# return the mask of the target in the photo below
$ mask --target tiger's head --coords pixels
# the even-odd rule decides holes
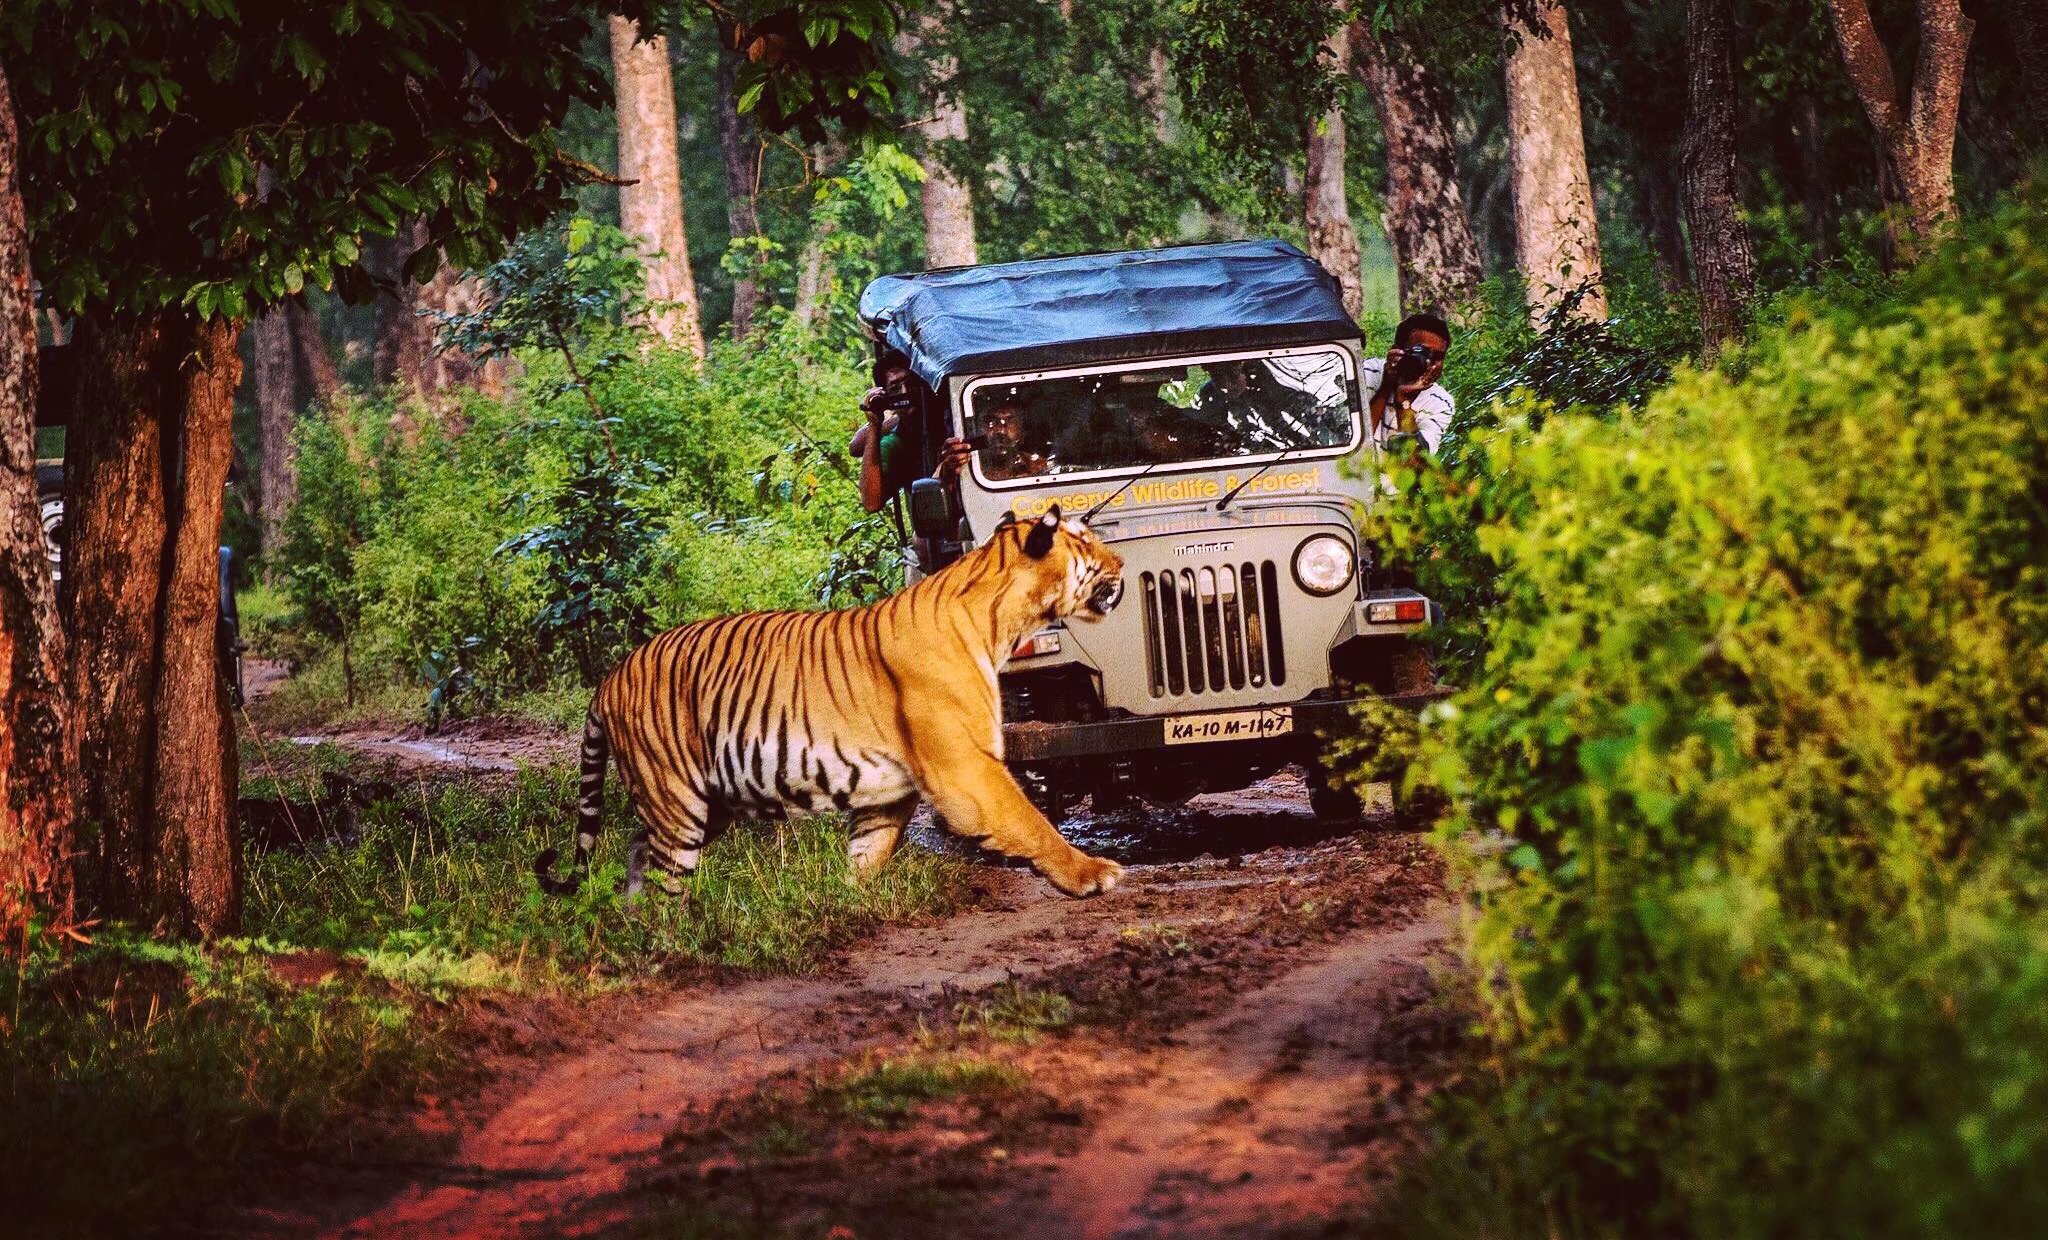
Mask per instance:
[[[1063,519],[1057,504],[1036,521],[1015,523],[1005,534],[1019,539],[1025,563],[1043,586],[1044,619],[1072,618],[1089,621],[1100,619],[1116,607],[1123,595],[1123,559],[1079,519]]]

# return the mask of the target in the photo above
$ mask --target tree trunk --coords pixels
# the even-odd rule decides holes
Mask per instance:
[[[1923,249],[1922,243],[1955,218],[1953,159],[1956,127],[1968,47],[1976,23],[1962,13],[1958,0],[1917,0],[1919,46],[1908,105],[1901,108],[1890,58],[1878,37],[1865,0],[1828,0],[1838,45],[1853,86],[1878,137],[1888,180],[1903,207],[1912,242],[1900,238],[1899,250],[1910,257]]]
[[[1588,286],[1577,312],[1585,318],[1604,319],[1608,314],[1592,188],[1586,158],[1578,88],[1566,9],[1554,0],[1539,0],[1539,28],[1524,27],[1511,10],[1506,16],[1512,47],[1506,59],[1506,88],[1518,263],[1530,299],[1532,318],[1538,319],[1579,285]]]
[[[2009,0],[2003,8],[2014,41],[2028,123],[2036,130],[2035,141],[2040,141],[2039,130],[2048,129],[2048,11],[2035,0]]]
[[[432,326],[415,314],[416,287],[406,276],[407,265],[428,236],[424,221],[410,221],[400,226],[393,238],[372,240],[366,248],[365,264],[380,285],[374,305],[374,334],[371,363],[373,385],[380,388],[397,381],[424,391],[426,362],[433,345]]]
[[[1659,151],[1655,156],[1642,156],[1642,166],[1637,181],[1643,226],[1651,242],[1660,282],[1668,290],[1681,290],[1690,283],[1686,237],[1681,222],[1679,179],[1666,161],[1668,153]]]
[[[94,775],[81,783],[80,819],[98,826],[102,900],[109,909],[131,912],[145,906],[152,808],[150,715],[156,696],[159,589],[165,550],[162,439],[159,414],[167,399],[161,376],[175,368],[161,315],[126,321],[81,321],[74,344],[86,357],[78,377],[80,406],[95,412],[66,433],[66,560],[60,595],[72,656],[69,682],[80,740],[80,769]]]
[[[0,956],[24,949],[30,920],[67,925],[72,913],[71,854],[73,846],[76,739],[64,690],[65,645],[43,536],[34,460],[34,424],[38,400],[37,329],[27,229],[17,170],[18,134],[5,69],[0,67],[0,937]]]
[[[295,373],[291,324],[284,306],[275,306],[260,314],[251,326],[253,385],[258,417],[258,447],[259,455],[258,504],[259,544],[264,555],[271,555],[281,546],[282,524],[294,494],[291,439],[295,412]]]
[[[1359,245],[1349,212],[1346,182],[1346,137],[1341,102],[1308,128],[1304,217],[1309,252],[1338,282],[1346,310],[1355,320],[1363,316],[1363,284]],[[1339,75],[1348,70],[1348,38],[1346,28],[1340,25],[1328,42]]]
[[[732,25],[721,21],[716,90],[719,137],[726,181],[729,234],[734,242],[748,242],[762,235],[757,206],[758,182],[758,152],[751,126],[737,109],[736,84],[739,54],[733,46]],[[767,290],[750,274],[734,279],[732,327],[735,340],[745,341],[751,333],[756,316],[769,306]],[[756,255],[748,251],[750,263]]]
[[[82,816],[100,826],[106,909],[172,931],[211,936],[232,929],[239,915],[240,865],[233,828],[234,752],[224,684],[218,669],[218,549],[225,483],[231,455],[233,394],[241,376],[234,325],[163,312],[138,319],[83,325],[83,400],[96,416],[74,428],[67,441],[67,564],[62,587],[72,649],[71,688],[79,719],[81,768],[95,773],[84,786]]]
[[[181,401],[165,439],[171,455],[166,468],[167,537],[160,672],[156,681],[153,863],[150,873],[151,909],[158,923],[209,936],[233,929],[240,916],[241,866],[234,826],[236,760],[227,687],[219,664],[219,550],[226,481],[233,450],[232,419],[241,366],[236,347],[238,325],[216,318],[194,325],[179,377]]]
[[[800,254],[794,294],[793,315],[806,328],[815,327],[827,311],[827,297],[837,274],[826,261],[825,243],[836,231],[836,225],[813,218],[810,222],[804,246]],[[807,177],[820,174],[840,161],[844,153],[837,143],[817,143],[810,148],[807,164]]]
[[[666,343],[689,348],[701,361],[705,350],[697,292],[691,267],[684,221],[673,76],[666,36],[656,33],[642,40],[638,24],[617,14],[608,19],[615,80],[619,175],[632,183],[620,187],[621,229],[639,242],[645,266],[647,308],[640,321]]]
[[[1388,167],[1387,232],[1398,264],[1400,304],[1404,310],[1454,317],[1472,302],[1484,275],[1479,250],[1458,181],[1451,94],[1443,78],[1419,59],[1414,48],[1399,36],[1377,41],[1364,23],[1352,23],[1349,41],[1356,69],[1367,86],[1382,129]]]
[[[427,221],[416,218],[402,225],[393,239],[375,244],[369,264],[383,286],[375,304],[375,339],[372,356],[372,380],[379,386],[399,381],[423,396],[459,386],[495,386],[501,371],[497,361],[481,366],[471,357],[454,351],[438,352],[439,326],[432,313],[470,313],[479,307],[483,294],[479,282],[443,262],[436,265],[433,273],[424,283],[408,278],[407,267],[432,241]],[[295,321],[301,330],[299,345],[317,392],[327,380],[314,370],[313,355],[325,356],[325,348],[309,310],[302,309]],[[333,367],[329,361],[324,368],[331,376]],[[338,375],[333,390],[339,391]]]
[[[343,386],[339,371],[330,354],[318,320],[302,294],[289,299],[283,305],[290,329],[293,348],[300,367],[305,376],[314,402],[329,403],[342,392]]]
[[[1794,99],[1792,129],[1799,146],[1801,185],[1811,244],[1817,261],[1825,261],[1830,257],[1834,220],[1828,206],[1828,190],[1823,157],[1821,122],[1818,100],[1813,91],[1803,91]]]
[[[1688,80],[1687,122],[1681,152],[1685,215],[1698,290],[1703,341],[1708,352],[1743,331],[1747,304],[1754,290],[1754,259],[1740,213],[1737,155],[1736,88],[1732,51],[1733,9],[1731,0],[1687,0],[1686,25]]]
[[[968,137],[967,114],[952,80],[957,74],[957,64],[951,57],[933,56],[925,64],[927,82],[938,86],[927,90],[932,117],[921,125],[927,149],[920,160],[926,176],[920,197],[926,230],[926,267],[933,268],[976,264],[978,258],[972,200],[968,187],[952,175],[935,148],[941,143],[965,143]],[[907,29],[899,38],[899,47],[906,57],[914,56],[937,29],[936,18],[928,12],[920,16],[915,33]]]

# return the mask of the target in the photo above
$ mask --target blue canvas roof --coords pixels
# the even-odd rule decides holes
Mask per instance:
[[[1337,282],[1321,266],[1287,242],[1256,240],[1026,261],[882,277],[869,284],[858,311],[876,337],[910,357],[914,371],[935,387],[952,374],[1016,371],[1220,349],[1310,343],[1356,337],[1360,331],[1345,310]]]

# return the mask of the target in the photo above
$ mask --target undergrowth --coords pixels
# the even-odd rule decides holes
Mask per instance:
[[[651,890],[630,914],[621,906],[625,845],[633,827],[622,797],[614,795],[590,881],[573,897],[545,897],[531,878],[533,858],[545,848],[566,848],[573,819],[573,779],[568,771],[526,771],[502,792],[461,785],[412,790],[402,799],[375,804],[361,815],[358,838],[334,846],[270,853],[251,867],[246,923],[257,932],[304,945],[360,954],[378,966],[440,976],[439,961],[461,969],[500,968],[498,984],[517,987],[577,985],[658,970],[675,962],[707,962],[772,971],[800,971],[886,921],[945,910],[959,898],[964,864],[910,845],[866,882],[853,879],[841,822],[823,818],[736,827],[708,849],[683,898]]]
[[[707,850],[686,898],[651,891],[628,913],[618,891],[627,826],[622,808],[612,814],[593,877],[574,898],[543,897],[532,878],[532,857],[544,847],[565,845],[574,817],[569,773],[528,771],[508,788],[412,786],[357,810],[346,824],[331,817],[308,827],[349,833],[250,856],[243,938],[206,946],[161,944],[121,926],[101,927],[68,957],[54,947],[0,973],[0,1191],[16,1234],[111,1234],[189,1224],[267,1163],[335,1152],[362,1136],[343,1119],[442,1085],[469,1069],[463,1019],[472,995],[518,993],[583,995],[704,964],[798,972],[886,922],[946,911],[964,895],[966,865],[909,845],[875,878],[854,881],[840,823],[825,819],[735,828]],[[252,786],[255,795],[306,797],[348,764],[335,750],[297,751],[298,761]]]

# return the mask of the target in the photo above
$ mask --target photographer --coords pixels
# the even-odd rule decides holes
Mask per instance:
[[[1450,329],[1443,319],[1433,315],[1417,314],[1405,318],[1396,329],[1394,346],[1385,359],[1369,359],[1363,363],[1361,381],[1369,396],[1367,414],[1368,440],[1382,447],[1391,435],[1409,433],[1419,435],[1425,446],[1435,453],[1456,409],[1452,396],[1437,383],[1450,343]]]
[[[914,436],[904,432],[903,416],[914,407],[910,385],[915,382],[907,356],[892,351],[876,361],[872,373],[875,383],[859,401],[866,420],[850,440],[849,454],[860,458],[859,493],[864,510],[878,512],[890,497],[905,489],[919,474],[918,453]],[[966,442],[951,437],[943,445],[940,462],[933,476],[952,481],[970,451]]]

